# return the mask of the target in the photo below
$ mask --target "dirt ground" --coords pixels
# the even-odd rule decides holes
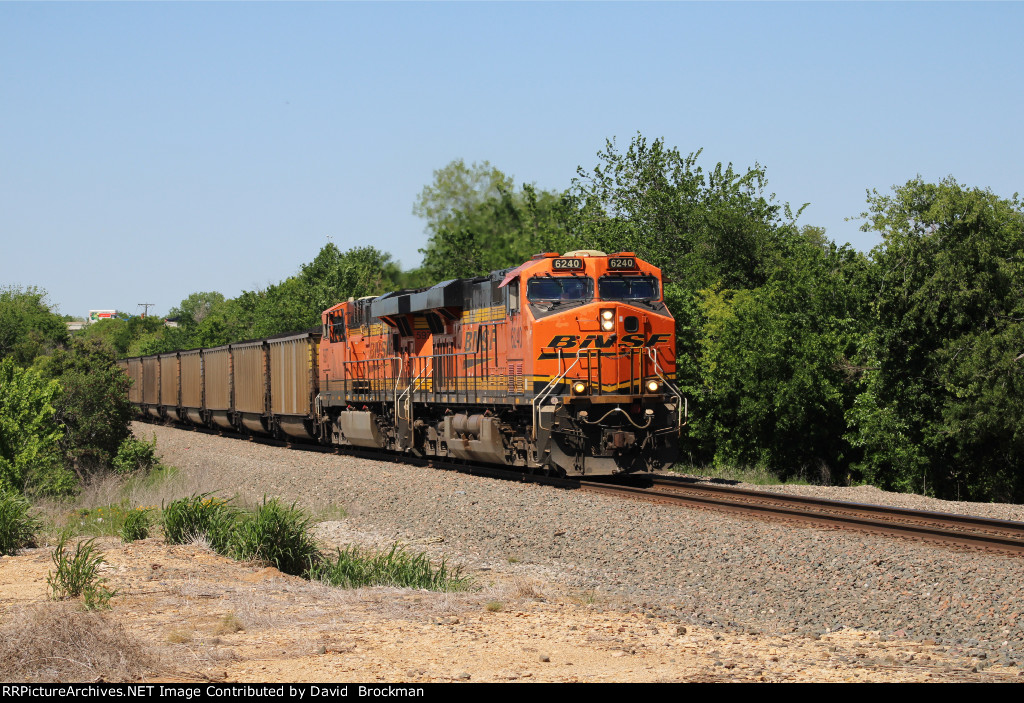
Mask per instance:
[[[138,650],[150,657],[143,680],[241,682],[534,682],[887,681],[1019,681],[1016,669],[975,669],[970,661],[948,659],[934,643],[881,641],[875,633],[843,630],[817,639],[788,635],[780,637],[754,636],[695,626],[667,611],[645,609],[616,602],[598,593],[571,593],[557,585],[491,572],[474,573],[475,591],[453,594],[383,588],[343,591],[286,575],[274,569],[234,562],[200,545],[171,546],[152,538],[126,545],[114,539],[96,541],[107,559],[102,574],[117,593],[105,618],[122,624]],[[0,559],[0,624],[33,609],[47,608],[47,575],[52,566],[49,548]],[[79,675],[84,680],[119,680],[99,664]]]

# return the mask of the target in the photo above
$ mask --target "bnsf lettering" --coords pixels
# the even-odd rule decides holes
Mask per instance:
[[[463,349],[466,351],[477,351],[482,352],[493,348],[497,349],[498,339],[498,333],[497,326],[491,326],[488,328],[482,328],[474,330],[466,330]]]
[[[555,335],[545,347],[560,349],[575,349],[578,345],[580,349],[594,348],[605,349],[614,345],[617,339],[617,335],[588,335],[581,341],[579,335]],[[671,338],[671,334],[659,333],[647,338],[641,333],[626,335],[618,342],[618,346],[623,346],[631,348],[652,347],[667,341]]]

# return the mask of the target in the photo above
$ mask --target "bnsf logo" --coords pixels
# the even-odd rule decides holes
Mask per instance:
[[[653,334],[647,339],[643,333],[626,334],[619,340],[616,335],[588,335],[581,340],[579,335],[556,335],[544,346],[559,349],[586,349],[590,348],[605,349],[615,346],[621,346],[631,348],[651,347],[671,339],[672,334]]]

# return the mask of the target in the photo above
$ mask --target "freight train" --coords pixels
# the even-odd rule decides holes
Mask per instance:
[[[519,266],[476,278],[448,280],[428,288],[405,290],[338,303],[322,313],[322,329],[220,346],[119,360],[131,380],[130,399],[140,414],[153,418],[330,445],[353,446],[503,465],[561,475],[606,475],[656,469],[674,460],[688,405],[675,384],[675,327],[663,298],[661,271],[630,252],[579,251],[540,254]]]

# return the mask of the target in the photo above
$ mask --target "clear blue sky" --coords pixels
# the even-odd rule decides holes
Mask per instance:
[[[607,137],[625,147],[637,132],[687,153],[702,148],[704,164],[765,165],[770,191],[796,206],[810,202],[799,222],[822,226],[833,239],[867,251],[879,241],[843,219],[864,210],[866,188],[888,189],[920,174],[929,181],[951,176],[1007,197],[1023,189],[1024,3],[50,3],[0,3],[0,285],[43,286],[62,313],[83,315],[92,307],[136,312],[143,301],[163,313],[194,291],[218,290],[229,297],[281,280],[311,260],[329,237],[342,249],[369,244],[388,251],[407,269],[419,264],[424,224],[411,214],[412,202],[435,171],[454,159],[490,162],[521,182],[563,190],[580,166],[591,167]]]

